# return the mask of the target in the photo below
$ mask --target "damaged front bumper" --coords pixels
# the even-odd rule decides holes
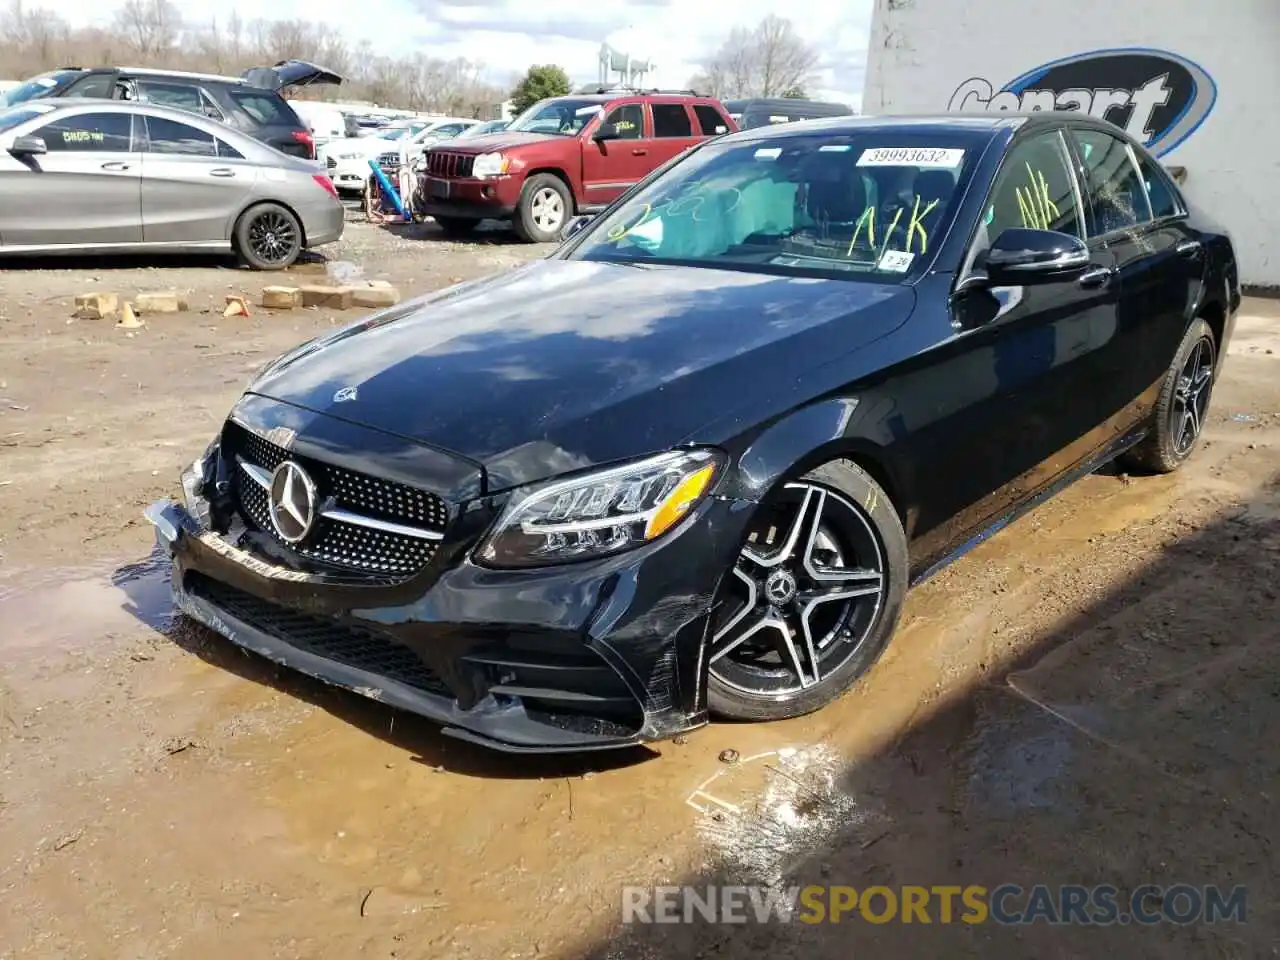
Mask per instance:
[[[721,573],[733,563],[746,513],[724,500],[707,499],[685,525],[659,545],[605,560],[550,569],[496,572],[464,560],[400,584],[374,585],[345,582],[282,565],[238,544],[237,536],[210,531],[193,490],[187,490],[187,507],[164,499],[145,510],[161,549],[172,559],[173,600],[180,610],[233,642],[289,668],[438,722],[450,736],[513,752],[554,752],[617,748],[667,738],[707,722],[704,651],[712,600]]]

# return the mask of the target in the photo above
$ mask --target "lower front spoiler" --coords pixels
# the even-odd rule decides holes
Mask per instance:
[[[518,699],[489,697],[469,709],[460,709],[456,700],[304,650],[243,620],[214,603],[183,588],[182,538],[200,534],[199,525],[185,509],[169,501],[158,501],[144,512],[154,528],[157,544],[174,561],[172,591],[177,609],[243,648],[290,669],[394,707],[418,714],[442,725],[444,734],[500,751],[515,753],[571,753],[632,747],[679,732],[665,729],[658,738],[639,733],[625,737],[593,735],[580,729],[563,728],[532,718]],[[701,724],[689,721],[688,729]]]

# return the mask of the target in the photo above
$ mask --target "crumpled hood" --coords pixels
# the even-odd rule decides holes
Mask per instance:
[[[646,454],[684,442],[718,442],[696,432],[740,405],[749,390],[754,410],[776,399],[779,414],[797,402],[804,373],[887,334],[908,318],[914,293],[903,285],[772,276],[726,270],[544,259],[492,278],[467,283],[396,307],[306,344],[266,369],[249,391],[452,451],[485,465],[490,491],[590,465]]]

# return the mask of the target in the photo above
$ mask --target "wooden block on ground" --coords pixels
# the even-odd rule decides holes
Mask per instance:
[[[117,293],[111,292],[95,292],[75,296],[75,317],[82,319],[101,319],[114,316],[119,311],[119,297]]]
[[[141,314],[156,313],[173,313],[187,311],[189,306],[186,296],[175,291],[153,291],[149,292],[141,292],[133,299],[133,307],[136,312]]]
[[[295,309],[302,304],[301,292],[298,287],[276,285],[264,287],[262,295],[262,307],[273,309]]]
[[[379,308],[392,306],[400,302],[400,293],[395,287],[388,285],[383,286],[371,286],[355,289],[353,295],[353,301],[356,306],[367,308]]]
[[[302,306],[307,307],[315,306],[341,310],[349,309],[353,303],[353,288],[346,286],[333,286],[309,285],[300,287]]]

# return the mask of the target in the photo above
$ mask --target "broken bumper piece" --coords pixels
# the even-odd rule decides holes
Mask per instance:
[[[636,596],[639,569],[616,563],[595,578],[580,570],[500,575],[465,562],[435,575],[425,590],[410,583],[385,588],[337,583],[320,575],[279,565],[211,531],[181,504],[160,500],[145,511],[159,546],[172,560],[173,597],[179,610],[240,646],[291,669],[442,724],[447,735],[508,752],[570,752],[627,747],[668,737],[706,723],[705,694],[698,679],[708,603],[673,609],[669,619],[658,621],[643,598],[634,613],[618,602],[619,594]],[[512,612],[510,622],[494,622],[494,610]]]

